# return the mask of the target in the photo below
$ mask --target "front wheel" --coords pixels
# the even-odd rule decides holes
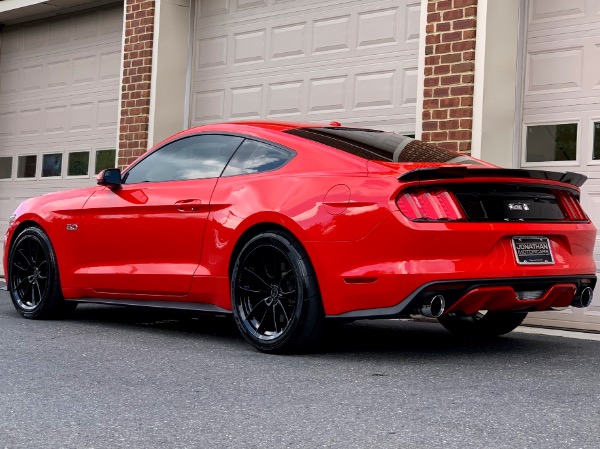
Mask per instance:
[[[243,337],[256,348],[264,352],[282,353],[303,350],[317,342],[321,335],[323,327],[323,310],[315,274],[307,254],[300,244],[290,235],[284,232],[264,232],[252,238],[243,248],[236,259],[231,278],[231,290],[233,313],[236,324]]]
[[[40,228],[30,227],[25,229],[17,236],[9,254],[8,265],[8,280],[7,284],[14,307],[23,317],[33,319],[40,319],[57,317],[71,311],[76,307],[77,303],[65,301],[62,295],[55,253],[48,237]]]
[[[480,311],[473,315],[463,316],[454,314],[444,315],[437,319],[447,330],[458,335],[469,337],[473,337],[488,338],[502,335],[510,332],[517,328],[527,316],[527,312],[520,312]]]

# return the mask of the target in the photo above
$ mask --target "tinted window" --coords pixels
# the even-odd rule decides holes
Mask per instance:
[[[24,156],[18,156],[17,164],[17,178],[35,178],[36,174],[37,155],[26,155]]]
[[[578,127],[577,123],[569,123],[565,124],[533,125],[527,127],[526,142],[526,162],[571,161],[576,160],[577,152],[577,141]]]
[[[54,154],[44,154],[42,160],[42,177],[50,177],[61,176],[62,168],[62,153],[58,153]]]
[[[252,140],[245,140],[236,152],[227,166],[222,176],[231,176],[243,174],[250,174],[274,170],[282,166],[294,156],[291,152],[268,144]]]
[[[198,179],[219,177],[225,166],[243,139],[239,137],[218,135],[201,135],[184,138],[168,144],[146,157],[129,170],[125,175],[124,182],[128,184],[147,182],[160,182],[165,181]]]
[[[594,131],[593,156],[593,160],[600,160],[600,122],[595,122],[594,125]]]
[[[82,152],[75,152],[69,153],[68,158],[67,176],[84,176],[88,175],[89,163],[89,151],[84,151]]]
[[[374,130],[347,128],[314,128],[294,129],[285,132],[318,142],[366,159],[396,162],[438,162],[454,164],[479,164],[478,162],[459,153],[434,146],[404,135]]]
[[[12,166],[13,160],[12,156],[8,156],[10,157],[0,157],[0,179],[10,179],[12,176]]]
[[[116,166],[116,149],[110,149],[106,150],[96,150],[95,168],[95,172],[97,175],[101,171],[108,168],[112,168]]]

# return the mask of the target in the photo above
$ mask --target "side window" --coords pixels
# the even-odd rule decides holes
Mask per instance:
[[[139,162],[126,173],[124,179],[124,184],[130,184],[146,182],[156,182],[212,178],[219,177],[232,155],[243,140],[239,137],[220,135],[198,135],[181,139],[168,144],[154,152]]]
[[[294,153],[269,144],[248,139],[246,139],[229,162],[222,176],[233,176],[243,174],[248,174],[257,173],[274,170],[281,167],[294,157]]]

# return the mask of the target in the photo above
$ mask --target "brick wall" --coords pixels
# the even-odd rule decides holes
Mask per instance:
[[[428,4],[426,32],[424,94],[422,136],[423,141],[432,142],[444,148],[470,153],[471,146],[473,105],[474,68],[477,0],[429,0]]]
[[[150,100],[150,92],[152,65],[152,54],[154,27],[155,0],[125,0],[125,21],[124,62],[121,95],[121,107],[119,133],[118,166],[122,168],[126,166],[147,150]]]

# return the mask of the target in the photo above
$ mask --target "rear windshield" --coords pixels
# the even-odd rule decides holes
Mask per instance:
[[[368,160],[375,160],[395,162],[435,162],[451,164],[470,164],[481,165],[480,163],[465,155],[431,145],[404,135],[376,130],[337,127],[333,128],[326,127],[322,128],[304,128],[288,130],[286,132],[303,138],[324,144]]]

